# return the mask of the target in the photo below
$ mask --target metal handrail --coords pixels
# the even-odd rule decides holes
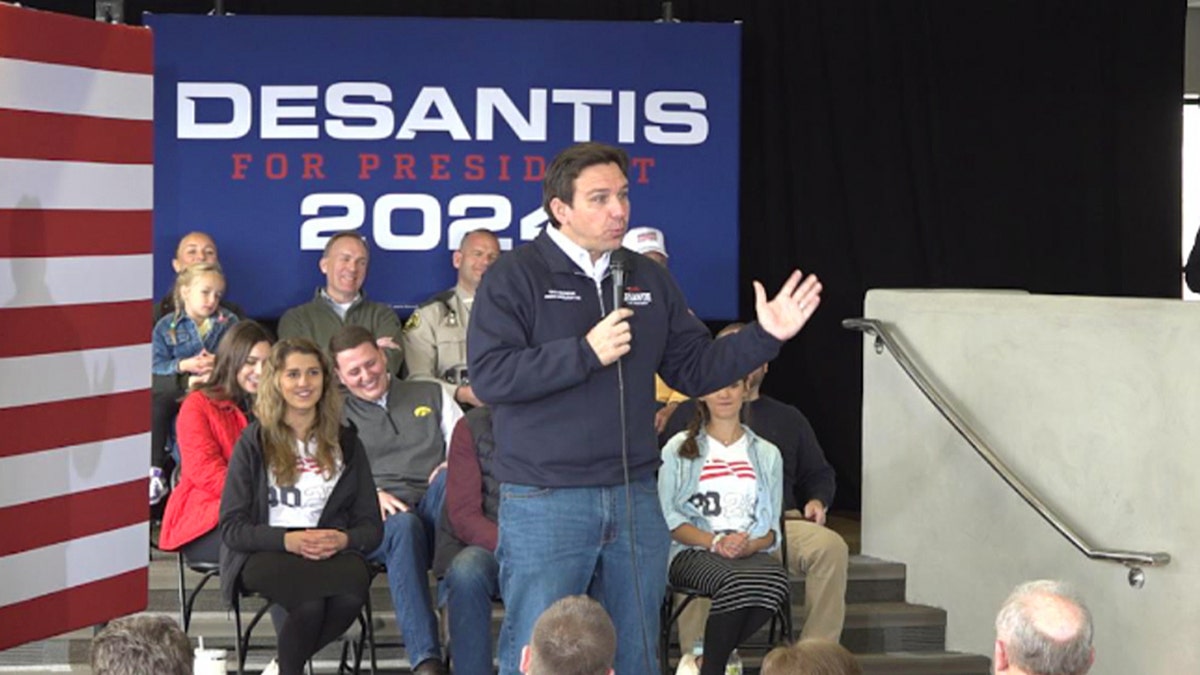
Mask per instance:
[[[1132,586],[1141,587],[1144,582],[1144,575],[1139,566],[1165,566],[1171,561],[1171,556],[1164,552],[1151,553],[1130,551],[1098,549],[1089,545],[1022,482],[958,413],[927,378],[881,321],[867,318],[843,319],[842,326],[847,329],[856,330],[875,337],[875,352],[881,354],[885,349],[890,352],[902,369],[939,412],[975,450],[980,457],[1040,516],[1089,559],[1122,563],[1130,568],[1129,581]]]

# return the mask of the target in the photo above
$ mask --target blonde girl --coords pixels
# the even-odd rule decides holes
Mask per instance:
[[[198,263],[187,267],[178,274],[173,292],[176,302],[176,311],[157,320],[152,333],[152,373],[156,376],[177,377],[184,389],[206,380],[213,369],[217,346],[227,329],[237,322],[237,316],[218,304],[225,289],[225,279],[217,263]],[[150,483],[150,504],[157,504],[166,493],[165,466],[169,434],[179,407],[177,387],[158,387],[156,382],[153,398]]]

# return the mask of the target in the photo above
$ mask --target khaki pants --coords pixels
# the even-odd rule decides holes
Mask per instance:
[[[805,602],[802,616],[803,624],[800,639],[817,638],[838,642],[844,622],[849,548],[839,534],[827,528],[805,520],[790,519],[785,522],[788,553],[788,568],[792,575],[805,575]],[[695,598],[679,617],[678,627],[682,653],[690,653],[695,640],[702,639],[710,605],[708,598]],[[800,518],[800,512],[792,510],[786,514],[791,518]],[[684,596],[676,596],[676,603],[681,602]]]

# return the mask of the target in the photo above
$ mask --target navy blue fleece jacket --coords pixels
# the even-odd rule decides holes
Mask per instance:
[[[600,290],[544,232],[533,241],[500,258],[486,273],[476,295],[468,336],[469,375],[476,396],[493,407],[497,454],[494,475],[503,482],[549,487],[604,486],[623,482],[617,365],[602,366],[585,335],[612,307],[612,275],[605,275]],[[690,396],[701,395],[725,386],[776,355],[781,343],[755,323],[734,335],[713,342],[707,327],[692,314],[669,272],[646,257],[622,249],[627,261],[625,304],[633,310],[631,351],[623,357],[630,474],[632,479],[651,476],[661,462],[654,427],[654,373],[659,372],[670,386]]]

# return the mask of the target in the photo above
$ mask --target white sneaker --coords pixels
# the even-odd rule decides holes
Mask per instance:
[[[279,667],[276,659],[272,659],[272,660],[266,667],[263,671],[261,675],[279,675]]]
[[[155,505],[159,503],[167,493],[167,485],[164,479],[162,469],[158,467],[152,466],[149,472],[149,501],[150,505]]]
[[[699,671],[699,667],[697,663],[697,657],[693,654],[688,653],[682,656],[674,675],[698,675]]]

